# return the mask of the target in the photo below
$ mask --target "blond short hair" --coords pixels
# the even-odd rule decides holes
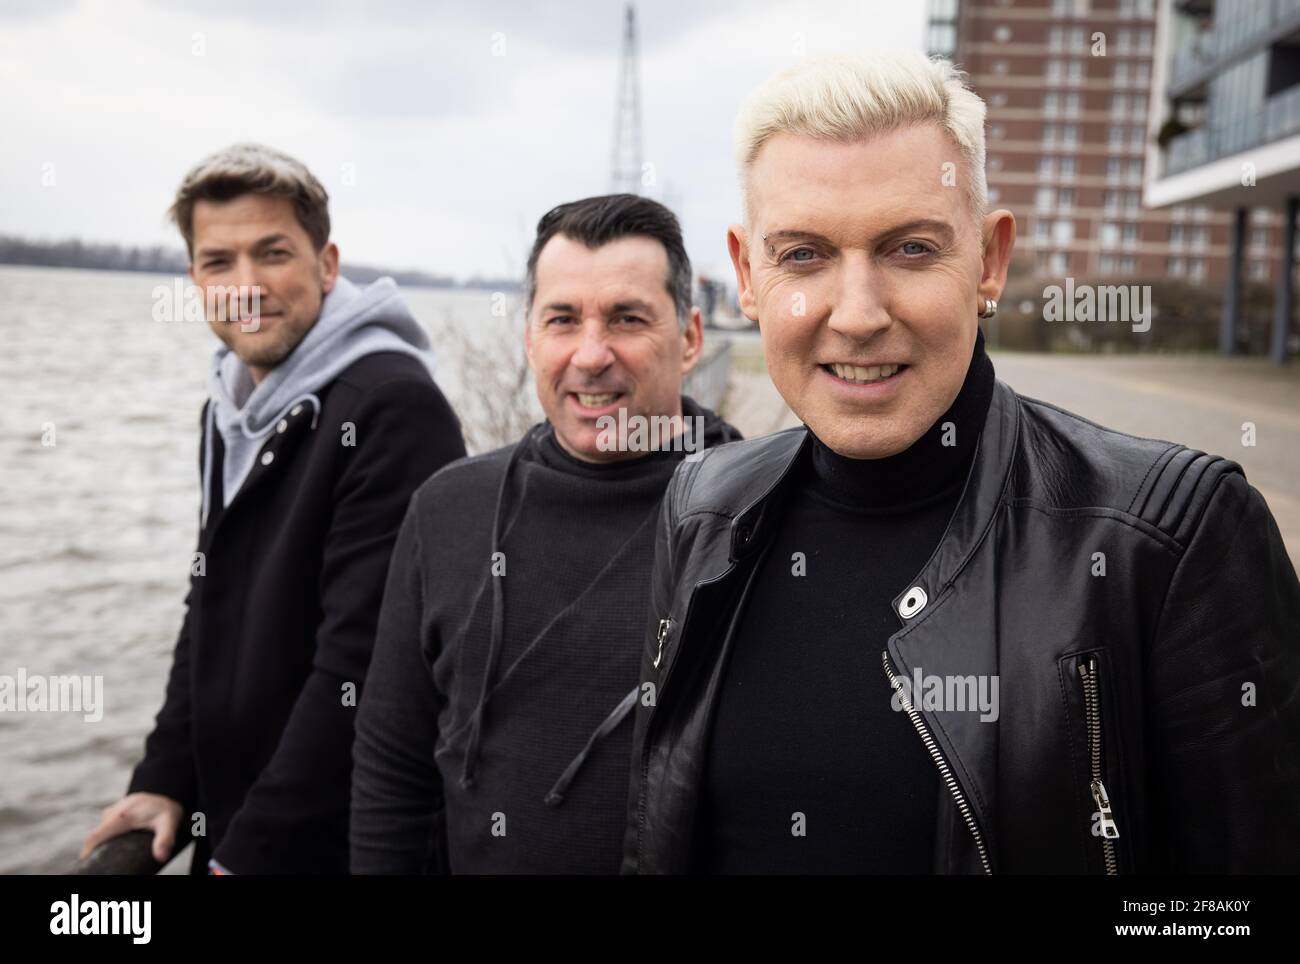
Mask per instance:
[[[966,74],[949,62],[912,51],[884,51],[856,54],[843,54],[811,59],[772,77],[751,94],[736,117],[734,132],[735,152],[746,215],[749,220],[748,174],[763,145],[777,133],[788,133],[849,143],[916,124],[935,123],[950,137],[969,171],[967,190],[969,205],[977,229],[981,227],[989,204],[985,170],[984,101],[966,85]]]
[[[301,161],[261,144],[243,143],[230,146],[205,158],[186,175],[168,212],[169,218],[176,223],[186,243],[188,253],[193,256],[193,208],[199,200],[226,201],[246,194],[255,193],[286,197],[293,202],[296,217],[318,252],[329,242],[330,222],[327,192]]]

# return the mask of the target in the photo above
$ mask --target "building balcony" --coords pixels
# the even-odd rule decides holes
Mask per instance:
[[[1266,99],[1262,110],[1232,118],[1223,123],[1207,123],[1170,141],[1163,153],[1163,175],[1168,177],[1263,144],[1272,143],[1300,132],[1300,84]]]
[[[1185,97],[1205,85],[1229,63],[1245,52],[1284,38],[1300,28],[1300,0],[1253,0],[1243,10],[1248,15],[1229,24],[1214,22],[1213,26],[1198,33],[1175,51],[1171,59],[1168,92],[1171,97]],[[1218,0],[1210,16],[1223,16],[1224,0]],[[1203,15],[1199,10],[1189,12]]]

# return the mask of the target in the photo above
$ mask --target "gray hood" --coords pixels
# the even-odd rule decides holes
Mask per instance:
[[[318,416],[320,411],[319,392],[354,362],[367,355],[384,352],[405,353],[421,360],[432,374],[433,364],[429,338],[407,307],[391,277],[380,278],[362,290],[340,275],[323,301],[320,316],[296,348],[257,385],[240,359],[224,343],[215,353],[212,366],[203,463],[202,524],[206,525],[209,509],[214,426],[223,439],[223,505],[229,505],[250,472],[262,443],[279,421],[295,404],[311,405]]]

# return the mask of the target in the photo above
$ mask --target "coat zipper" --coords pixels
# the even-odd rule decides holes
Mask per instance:
[[[1102,739],[1098,692],[1096,657],[1090,657],[1086,663],[1080,661],[1078,669],[1081,678],[1085,704],[1085,714],[1088,736],[1091,772],[1090,792],[1100,817],[1103,854],[1107,875],[1118,875],[1117,860],[1113,840],[1119,837],[1119,831],[1112,811],[1109,796],[1102,780]]]
[[[907,694],[901,690],[901,684],[891,664],[888,652],[884,651],[882,655],[884,669],[892,688],[897,691],[908,716],[936,765],[964,820],[974,839],[985,874],[992,874],[985,844],[974,818],[967,800],[919,712],[915,708]]]

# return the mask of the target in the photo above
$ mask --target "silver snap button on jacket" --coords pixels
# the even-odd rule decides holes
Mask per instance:
[[[928,598],[923,588],[919,586],[914,586],[905,594],[899,606],[899,613],[905,619],[910,619],[919,613],[927,603]]]
[[[265,466],[270,465],[274,458],[274,452],[268,451],[261,456],[261,463]]]

